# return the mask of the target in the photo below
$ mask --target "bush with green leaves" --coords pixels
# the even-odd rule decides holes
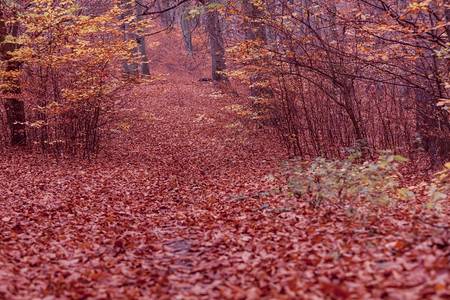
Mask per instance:
[[[425,203],[427,209],[439,210],[438,211],[442,210],[442,204],[449,198],[448,195],[450,195],[450,161],[444,165],[444,169],[440,171],[435,173],[432,179],[430,184],[428,184],[428,191],[427,195],[429,200]]]
[[[361,163],[361,153],[355,152],[349,156],[344,160],[330,160],[320,157],[311,162],[293,161],[288,162],[285,169],[285,172],[288,178],[288,188],[290,193],[298,197],[307,201],[316,207],[325,204],[337,204],[343,206],[350,205],[350,208],[356,207],[357,202],[374,208],[394,204],[394,200],[398,199],[414,197],[412,192],[400,186],[398,167],[400,163],[407,161],[407,159],[398,155],[393,155],[387,151],[380,153],[379,159],[375,162],[365,162]]]

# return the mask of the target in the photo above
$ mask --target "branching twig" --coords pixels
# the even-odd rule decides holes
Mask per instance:
[[[151,15],[162,14],[176,8],[182,4],[191,0],[179,0],[181,1],[177,1],[177,3],[169,7],[155,11],[150,11],[150,7],[141,3],[137,1],[135,2],[139,5],[143,8],[144,8],[144,10],[141,15],[143,16],[147,15]]]
[[[438,225],[425,220],[420,217],[416,216],[415,218],[422,222],[423,223],[431,226],[436,228],[445,229],[447,230],[450,229],[450,226],[448,226]]]

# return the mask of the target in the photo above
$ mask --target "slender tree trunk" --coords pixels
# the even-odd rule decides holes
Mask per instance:
[[[267,46],[267,39],[266,28],[261,22],[264,16],[264,12],[262,11],[262,7],[258,7],[253,0],[243,0],[243,6],[245,11],[244,22],[245,30],[245,34],[246,40],[255,42],[259,41],[261,47]],[[251,91],[251,96],[259,98],[260,97],[268,97],[273,95],[267,88],[263,86],[266,79],[263,75],[261,71],[257,71],[254,76],[251,77],[250,80],[252,84]],[[261,64],[261,62],[254,61],[253,64]]]
[[[161,14],[161,20],[164,27],[170,27],[172,26],[174,22],[175,11],[176,10],[172,9]],[[158,9],[161,11],[168,8],[171,4],[171,0],[158,0],[156,4],[157,4]]]
[[[193,48],[192,39],[191,35],[190,22],[187,18],[188,16],[187,11],[188,13],[188,2],[184,2],[182,6],[182,12],[180,16],[180,26],[182,30],[183,38],[184,43],[186,51],[190,52],[188,53],[193,53],[194,49]]]
[[[245,17],[245,23],[246,27],[245,34],[247,40],[254,40],[261,39],[264,43],[267,39],[265,30],[265,26],[262,25],[260,19],[264,16],[263,12],[260,7],[256,6],[252,0],[244,0],[243,3],[245,11],[246,16]]]
[[[6,95],[4,105],[6,113],[7,122],[11,132],[11,144],[14,146],[26,146],[25,115],[24,102],[18,98],[21,93],[20,83],[16,73],[20,68],[20,63],[16,61],[13,61],[9,52],[13,51],[18,46],[13,43],[9,43],[5,42],[5,38],[7,35],[7,31],[6,24],[3,18],[3,13],[0,11],[0,24],[1,58],[6,61],[6,75],[2,78],[7,87],[2,91]],[[18,34],[18,24],[12,24],[12,36],[16,37]]]
[[[149,61],[147,53],[145,35],[143,31],[138,29],[137,37],[138,47],[139,52],[141,57],[141,74],[150,76],[151,74],[150,75]],[[141,21],[143,21],[145,17],[142,15],[143,9],[143,7],[138,3],[136,3],[136,6],[137,24],[139,28]]]
[[[126,77],[130,77],[137,76],[139,72],[138,71],[138,64],[135,62],[130,63],[126,61],[121,65],[123,65],[124,75]],[[133,8],[131,4],[128,0],[122,0],[122,4],[125,10],[125,11],[121,17],[123,19],[125,19],[129,17],[133,14]],[[126,40],[131,39],[136,41],[137,37],[136,33],[131,31],[128,24],[124,24],[121,26],[121,30],[125,31],[125,38]],[[130,50],[133,57],[137,55],[139,50],[138,47],[136,47]]]
[[[210,43],[212,62],[212,78],[215,85],[224,82],[229,82],[229,81],[226,75],[221,72],[226,70],[225,58],[224,57],[225,51],[223,38],[221,26],[219,17],[219,13],[215,10],[210,10],[206,15],[207,29],[209,37]],[[212,0],[207,3],[210,4],[215,2]]]

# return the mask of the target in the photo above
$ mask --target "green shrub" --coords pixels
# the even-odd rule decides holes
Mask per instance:
[[[393,155],[387,151],[383,151],[377,162],[367,162],[361,163],[361,153],[356,152],[349,156],[344,160],[328,160],[324,158],[318,158],[311,162],[292,161],[287,163],[285,170],[288,180],[288,189],[290,193],[298,197],[307,201],[316,207],[326,204],[337,204],[343,206],[350,205],[350,208],[354,208],[358,204],[367,205],[372,208],[394,204],[395,199],[414,197],[414,194],[408,190],[400,187],[398,167],[400,163],[407,161],[403,156]]]
[[[428,199],[426,203],[426,208],[437,210],[442,210],[442,203],[444,203],[450,193],[450,162],[444,165],[444,169],[434,174],[430,184],[428,184]]]

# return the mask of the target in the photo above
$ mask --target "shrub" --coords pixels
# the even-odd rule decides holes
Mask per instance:
[[[329,160],[320,157],[311,162],[292,161],[286,164],[285,172],[288,177],[288,189],[290,193],[298,197],[307,201],[316,208],[325,204],[329,204],[343,206],[348,206],[353,210],[359,203],[372,209],[382,206],[393,205],[396,199],[415,197],[412,192],[400,186],[398,167],[400,163],[407,161],[404,157],[390,154],[390,152],[386,151],[381,153],[377,162],[367,162],[360,163],[361,153],[355,152],[349,156],[344,160]]]
[[[428,191],[427,196],[429,197],[426,203],[426,207],[430,209],[441,210],[442,208],[442,203],[444,203],[450,193],[450,161],[444,165],[444,169],[440,171],[435,173],[432,179],[430,184],[428,184]]]

